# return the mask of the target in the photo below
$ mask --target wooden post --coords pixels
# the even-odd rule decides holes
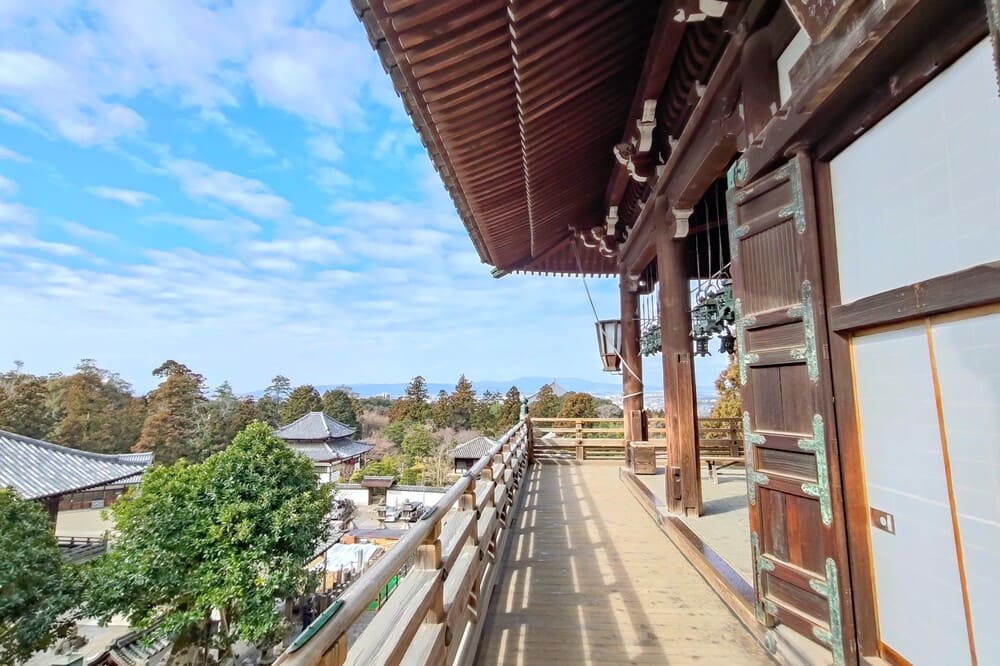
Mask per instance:
[[[576,431],[576,459],[579,461],[584,461],[583,432],[582,434],[583,424],[581,420],[577,420],[575,425]]]
[[[622,344],[621,348],[623,388],[624,443],[626,448],[626,458],[629,442],[647,439],[642,416],[643,404],[642,358],[640,352],[640,323],[638,319],[638,300],[636,291],[632,290],[627,271],[623,271],[620,280],[620,295],[622,330]]]
[[[685,474],[681,472],[681,492],[677,493],[673,482],[678,470],[682,470],[685,448],[690,462],[690,447],[696,444],[686,440],[694,437],[691,429],[680,424],[696,416],[696,405],[690,388],[679,391],[678,363],[680,354],[690,354],[692,349],[690,307],[690,292],[684,239],[672,239],[671,226],[665,218],[660,223],[656,240],[662,346],[665,428],[666,432],[667,468],[665,476],[667,509],[672,513],[684,513],[684,497],[691,497],[684,489]],[[685,377],[683,381],[691,381]]]
[[[441,526],[440,521],[435,521],[434,526],[417,549],[415,556],[415,568],[421,570],[434,571],[442,568],[442,545],[440,540]],[[442,583],[434,588],[432,601],[424,622],[433,623],[441,623],[444,619],[444,587]]]
[[[677,433],[681,451],[682,510],[686,516],[700,516],[702,512],[702,499],[698,439],[698,426],[696,409],[679,410]],[[675,401],[679,406],[696,405],[693,356],[690,352],[676,354],[676,372],[677,380]]]

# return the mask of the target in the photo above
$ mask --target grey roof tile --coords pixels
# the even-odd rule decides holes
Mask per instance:
[[[275,430],[275,436],[285,440],[323,440],[350,437],[355,434],[356,430],[331,418],[323,413],[324,412],[310,412],[289,424]]]
[[[489,453],[492,448],[496,446],[496,442],[485,437],[480,436],[471,440],[448,451],[448,453],[452,458],[477,459]]]
[[[0,430],[0,487],[12,487],[17,494],[26,499],[38,499],[67,493],[106,484],[141,473],[152,463],[152,453],[120,454],[98,454],[70,448]]]

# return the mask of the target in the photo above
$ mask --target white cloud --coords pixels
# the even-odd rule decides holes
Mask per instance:
[[[328,238],[316,236],[288,239],[278,239],[267,241],[256,241],[249,244],[250,252],[273,259],[277,258],[300,262],[326,265],[331,263],[342,255],[341,249],[337,242]]]
[[[84,254],[80,248],[65,243],[49,242],[37,239],[25,233],[0,232],[0,250],[8,249],[21,250],[36,250],[62,257],[74,256]]]
[[[0,160],[4,160],[24,163],[29,161],[29,159],[20,154],[3,146],[0,146]]]
[[[87,191],[96,196],[105,199],[117,202],[135,208],[141,207],[146,204],[158,200],[155,196],[145,192],[134,190],[102,186],[87,188]]]
[[[164,162],[165,169],[177,179],[183,191],[195,199],[215,201],[240,210],[255,217],[267,219],[275,219],[283,217],[291,213],[291,205],[287,200],[273,193],[270,188],[261,181],[247,178],[230,172],[217,170],[203,163],[191,160],[174,159]]]
[[[338,169],[331,167],[322,167],[317,169],[314,175],[314,180],[320,187],[328,192],[332,193],[350,188],[354,183],[354,179],[346,173]]]
[[[9,225],[21,225],[25,226],[33,224],[34,219],[34,214],[29,208],[17,203],[0,201],[0,222]]]
[[[63,221],[58,225],[68,234],[76,238],[107,243],[117,240],[116,236],[106,232],[94,229],[88,226],[72,221]]]
[[[260,232],[262,228],[257,223],[243,218],[229,218],[221,219],[164,214],[146,217],[143,221],[159,224],[165,224],[182,228],[210,239],[224,241],[237,239],[252,236]]]
[[[333,137],[328,134],[321,134],[310,137],[307,141],[307,147],[314,156],[322,160],[332,162],[337,162],[343,158],[344,152]]]
[[[217,126],[234,145],[244,150],[252,156],[261,157],[271,157],[276,154],[274,149],[255,131],[247,127],[236,125],[221,112],[216,109],[205,109],[202,113],[203,118]]]
[[[0,174],[0,194],[5,194],[7,195],[15,193],[17,190],[17,184],[13,181],[7,178]]]

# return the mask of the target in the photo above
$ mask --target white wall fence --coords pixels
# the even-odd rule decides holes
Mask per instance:
[[[438,502],[447,489],[434,487],[420,486],[394,486],[387,491],[386,502],[387,506],[396,506],[406,501],[415,502],[420,502],[427,506],[433,506]],[[337,484],[337,498],[351,499],[356,505],[363,506],[368,505],[368,489],[364,488],[359,484]]]

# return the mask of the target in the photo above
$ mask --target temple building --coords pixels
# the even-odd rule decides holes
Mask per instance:
[[[490,451],[497,443],[483,436],[478,436],[452,449],[447,452],[448,456],[454,461],[454,472],[460,474],[473,467],[476,462]]]
[[[720,663],[1000,665],[1000,171],[1000,0],[442,0],[352,0],[358,14],[482,261],[498,279],[513,273],[616,279],[619,287],[613,314],[597,322],[603,368],[621,372],[624,418],[555,423],[548,441],[529,417],[504,434],[447,492],[436,513],[421,521],[367,574],[366,592],[389,580],[408,557],[419,562],[360,637],[347,632],[371,598],[346,596],[333,617],[282,657],[281,666],[352,663]],[[694,368],[701,356],[717,349],[734,357],[742,403],[735,419],[698,419]],[[647,411],[642,356],[661,360],[664,416]],[[516,316],[509,317],[511,337],[525,335]]]
[[[310,412],[296,420],[275,430],[275,435],[284,441],[295,451],[307,457],[313,462],[314,469],[322,482],[330,482],[350,478],[351,474],[363,465],[364,455],[374,447],[370,445],[352,440],[356,429],[339,422],[320,411]]]

